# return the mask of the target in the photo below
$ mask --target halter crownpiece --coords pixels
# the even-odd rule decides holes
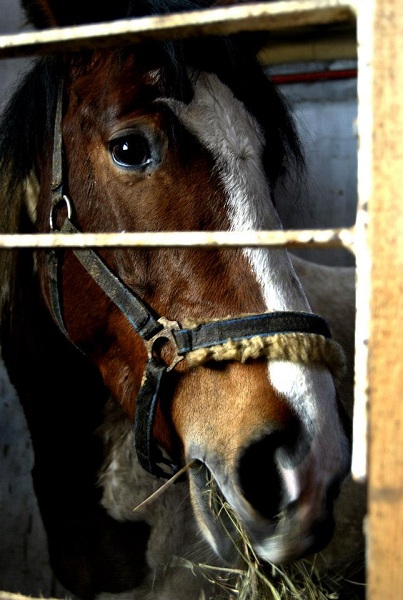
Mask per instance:
[[[333,340],[326,321],[318,315],[310,313],[280,311],[192,323],[186,327],[157,314],[152,308],[112,272],[97,253],[90,248],[72,249],[74,254],[91,277],[124,315],[134,330],[142,337],[148,356],[141,386],[137,397],[134,426],[135,444],[138,460],[143,468],[157,477],[170,478],[179,468],[165,458],[153,439],[152,433],[154,418],[162,385],[168,375],[180,361],[186,360],[188,367],[195,367],[207,361],[244,361],[264,357],[277,360],[290,360],[294,362],[320,362],[327,365],[334,373],[342,369],[344,362],[344,354],[340,346]],[[50,230],[68,234],[81,232],[73,223],[73,206],[70,200],[63,192],[62,135],[61,129],[63,89],[60,85],[55,126],[52,181],[52,203],[49,216]],[[60,289],[60,274],[63,251],[53,249],[48,252],[50,303],[54,319],[65,336],[70,339],[64,322]],[[168,366],[162,359],[158,350],[161,340],[169,342],[175,354]],[[57,227],[57,211],[64,205],[67,213],[61,226]],[[160,464],[168,466],[172,472],[167,472]]]

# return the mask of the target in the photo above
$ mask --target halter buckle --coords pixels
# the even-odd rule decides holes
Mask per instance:
[[[169,342],[173,348],[175,353],[170,363],[167,367],[167,372],[171,371],[176,365],[184,359],[184,356],[179,355],[177,342],[173,332],[180,329],[179,324],[175,321],[171,321],[164,317],[160,317],[157,321],[162,327],[162,329],[149,339],[144,341],[147,351],[149,359],[153,357],[161,361],[161,352],[160,351],[165,344],[165,342]]]
[[[73,212],[71,203],[69,198],[65,195],[56,195],[54,200],[53,200],[49,215],[49,223],[51,232],[59,231],[56,225],[56,214],[62,205],[64,205],[67,211],[67,218],[70,220],[72,216],[72,212]]]

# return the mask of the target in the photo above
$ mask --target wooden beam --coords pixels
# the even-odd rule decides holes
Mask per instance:
[[[364,0],[358,18],[359,53],[366,57],[367,65],[362,62],[361,83],[359,87],[359,126],[361,130],[360,147],[366,142],[366,150],[359,152],[359,171],[362,209],[368,208],[367,237],[371,270],[370,301],[371,314],[368,344],[369,361],[368,376],[369,401],[368,474],[369,507],[366,528],[367,536],[368,600],[395,600],[403,598],[403,337],[403,57],[403,5],[401,0]],[[356,308],[360,312],[360,302],[365,307],[369,297],[360,297]]]
[[[34,234],[0,234],[0,249],[13,248],[49,248],[118,247],[172,247],[176,248],[209,247],[214,248],[218,246],[235,248],[240,247],[282,247],[286,246],[292,248],[310,247],[333,248],[346,248],[353,253],[355,244],[354,233],[354,228],[323,229],[299,230],[221,231],[138,232],[104,233],[64,233]]]
[[[5,58],[65,51],[75,51],[93,47],[107,47],[139,43],[148,40],[162,40],[195,36],[229,34],[244,31],[267,31],[296,30],[302,27],[316,27],[339,23],[351,23],[355,21],[355,0],[285,0],[271,3],[244,4],[225,7],[160,16],[147,17],[81,26],[22,33],[15,35],[0,36],[0,58]]]
[[[259,60],[263,66],[291,63],[306,63],[310,62],[357,59],[357,52],[356,35],[355,30],[346,30],[335,33],[327,32],[323,32],[323,36],[317,36],[307,35],[302,37],[294,36],[290,39],[271,39],[261,50],[258,55]]]
[[[21,594],[4,591],[0,591],[0,600],[45,600],[42,596],[37,598],[34,598],[34,597]],[[59,599],[53,598],[46,598],[46,600],[57,600]]]

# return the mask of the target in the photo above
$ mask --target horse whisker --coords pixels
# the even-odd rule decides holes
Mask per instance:
[[[197,460],[192,460],[183,467],[159,488],[138,505],[133,508],[133,512],[145,507],[157,499],[177,480],[188,470],[193,467],[197,464]]]

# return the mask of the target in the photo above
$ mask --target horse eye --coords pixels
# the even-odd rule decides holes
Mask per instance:
[[[148,142],[142,135],[132,134],[111,141],[109,147],[112,158],[117,165],[128,168],[133,168],[138,169],[144,167],[150,163],[152,159],[151,152]]]

